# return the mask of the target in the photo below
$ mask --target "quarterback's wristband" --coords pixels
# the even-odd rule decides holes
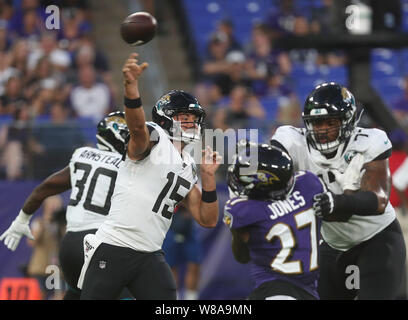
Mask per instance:
[[[210,203],[217,201],[217,195],[216,190],[210,191],[208,191],[202,190],[202,196],[201,198],[203,202]]]
[[[125,97],[124,99],[124,103],[125,107],[132,109],[140,108],[142,106],[142,102],[141,97],[134,99],[129,99]]]

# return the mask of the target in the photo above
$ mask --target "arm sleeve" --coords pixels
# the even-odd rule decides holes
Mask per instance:
[[[252,224],[260,220],[260,216],[259,214],[263,210],[260,208],[256,208],[256,203],[245,199],[234,198],[226,202],[224,209],[224,216],[223,220],[226,225],[231,229],[235,229],[244,227]]]

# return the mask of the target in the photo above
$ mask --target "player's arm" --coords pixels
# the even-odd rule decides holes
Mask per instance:
[[[360,190],[353,194],[357,194],[360,192],[373,192],[377,199],[377,207],[374,214],[383,214],[388,203],[391,190],[391,175],[388,162],[388,158],[383,160],[372,161],[364,165],[365,172],[362,178]],[[373,198],[373,202],[375,202],[374,197]]]
[[[315,196],[314,208],[317,215],[328,221],[346,221],[353,215],[378,215],[383,214],[388,203],[391,186],[391,176],[388,164],[388,159],[375,160],[363,165],[363,156],[359,155],[354,157],[346,171],[343,186],[344,193],[339,195],[328,192]],[[356,188],[356,182],[363,168],[363,174],[361,178],[360,186]],[[359,160],[362,165],[358,164]]]
[[[22,209],[26,214],[31,215],[40,207],[42,203],[47,197],[58,194],[62,193],[67,190],[71,189],[70,169],[68,166],[63,169],[53,174],[47,178],[35,188],[32,192],[28,197],[25,202]]]
[[[243,228],[239,229],[231,229],[232,237],[232,251],[235,259],[239,262],[245,264],[249,262],[250,260],[250,252],[247,243],[249,239],[249,232],[247,231]]]
[[[148,128],[147,129],[144,110],[142,106],[141,98],[138,85],[139,78],[144,71],[149,65],[145,62],[139,65],[137,59],[138,53],[132,53],[126,61],[122,70],[124,77],[124,81],[125,99],[124,103],[125,107],[125,116],[130,135],[129,142],[127,148],[127,153],[130,159],[137,160],[144,158],[149,151],[155,143],[150,141],[150,136]]]
[[[70,175],[70,170],[68,166],[60,171],[53,174],[47,178],[33,190],[26,200],[20,212],[9,228],[0,236],[0,241],[4,241],[5,245],[11,250],[14,251],[17,247],[21,239],[24,235],[33,240],[34,238],[29,227],[29,222],[34,212],[40,207],[42,203],[47,197],[61,193],[71,188]]]
[[[209,228],[215,227],[218,221],[219,210],[216,189],[216,184],[215,173],[219,166],[220,161],[220,157],[217,152],[213,152],[209,147],[206,148],[201,167],[201,174],[202,192],[196,184],[185,198],[182,203],[191,213],[193,217],[201,226]]]

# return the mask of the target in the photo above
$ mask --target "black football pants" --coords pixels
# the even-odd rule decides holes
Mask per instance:
[[[379,300],[396,299],[400,291],[405,270],[405,265],[406,251],[404,239],[398,220],[396,218],[391,224],[372,238],[344,252],[333,249],[328,244],[324,242],[320,245],[319,260],[319,266],[320,274],[318,291],[321,299],[332,300],[337,299],[346,300],[351,299],[372,300]]]
[[[67,232],[63,238],[60,245],[59,252],[59,258],[60,264],[65,280],[69,287],[64,297],[64,300],[79,300],[81,292],[77,287],[77,284],[84,260],[83,241],[84,236],[91,233],[94,234],[96,233],[96,229],[91,229],[93,230],[88,230],[76,232]]]
[[[132,249],[102,243],[96,250],[90,262],[87,270],[82,288],[81,299],[88,300],[113,300],[119,295],[124,288],[127,288],[136,300],[177,300],[176,283],[170,268],[165,260],[163,251],[159,251],[148,253],[136,251]]]

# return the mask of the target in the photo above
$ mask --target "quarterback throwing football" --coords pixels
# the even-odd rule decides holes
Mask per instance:
[[[123,288],[127,288],[136,299],[158,299],[169,300],[176,299],[176,284],[169,266],[165,260],[161,245],[170,226],[175,207],[180,203],[190,211],[194,219],[202,226],[212,228],[218,223],[218,204],[216,192],[215,172],[219,166],[219,156],[208,147],[205,151],[201,169],[201,177],[202,191],[196,184],[198,178],[194,158],[183,149],[188,144],[201,139],[201,127],[205,113],[196,98],[182,90],[174,90],[162,96],[153,108],[153,122],[146,122],[138,86],[139,78],[147,67],[147,63],[138,64],[138,54],[134,53],[126,61],[123,68],[125,96],[125,114],[130,136],[124,156],[124,161],[118,172],[111,208],[107,218],[95,234],[84,238],[85,261],[78,284],[82,289],[81,299],[114,299]]]

